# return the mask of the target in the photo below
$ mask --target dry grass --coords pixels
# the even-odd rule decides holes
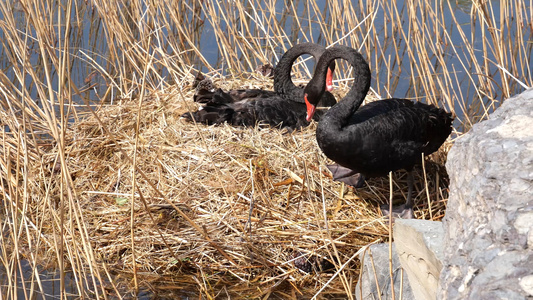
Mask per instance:
[[[386,72],[390,82],[376,82],[376,94],[385,97],[398,84],[400,68],[412,69],[413,98],[436,103],[461,116],[456,135],[487,115],[503,98],[516,90],[517,79],[531,85],[528,60],[531,44],[502,36],[499,31],[531,26],[531,13],[517,0],[508,13],[520,17],[516,24],[496,19],[490,3],[474,3],[471,13],[477,30],[482,30],[491,43],[483,41],[484,61],[474,60],[474,39],[463,33],[464,48],[455,48],[448,33],[461,27],[447,28],[439,7],[428,6],[425,2],[407,1],[404,10],[389,2],[378,0],[356,7],[338,2],[327,6],[326,12],[313,1],[303,1],[280,12],[276,1],[226,3],[218,1],[153,1],[145,7],[137,2],[94,0],[87,7],[68,0],[61,3],[21,0],[26,27],[20,28],[19,20],[5,2],[0,3],[3,46],[9,67],[0,76],[2,138],[0,163],[1,211],[0,260],[8,281],[0,287],[0,296],[30,298],[34,291],[45,291],[38,266],[69,270],[74,277],[72,292],[84,298],[126,298],[138,290],[151,290],[162,296],[181,294],[211,299],[242,295],[254,298],[294,298],[325,297],[352,298],[359,273],[356,254],[371,243],[387,241],[390,231],[384,219],[379,214],[379,205],[388,202],[391,184],[394,200],[404,201],[406,190],[406,173],[398,172],[390,183],[388,178],[371,179],[365,187],[356,191],[333,182],[325,168],[328,160],[320,153],[314,138],[314,126],[291,133],[269,128],[241,128],[195,125],[179,119],[182,112],[194,109],[192,83],[195,62],[204,64],[217,84],[225,88],[248,87],[272,88],[270,80],[245,72],[262,63],[275,62],[278,55],[297,41],[318,41],[323,44],[341,43],[361,48],[377,75]],[[444,216],[448,182],[443,165],[452,140],[448,142],[416,171],[415,213],[418,218],[438,220]],[[96,17],[100,36],[110,48],[103,54],[91,43],[91,52],[77,51],[75,41],[84,34],[74,21],[64,22],[72,13],[81,19],[85,13]],[[198,49],[202,30],[212,26],[224,66],[211,65]],[[82,59],[107,83],[106,90],[93,90],[89,79],[86,86],[78,86],[71,68]],[[303,272],[294,266],[300,255],[327,258],[335,265],[333,272]],[[26,285],[27,295],[16,289],[23,270],[22,261],[27,261],[34,271]],[[394,21],[381,41],[374,23],[378,13]],[[464,99],[465,91],[453,89],[465,71],[476,99]],[[447,64],[448,46],[461,60],[461,66]],[[293,72],[301,79],[311,74],[303,63]],[[319,22],[320,38],[309,34],[309,24]],[[348,68],[341,65],[336,78],[349,78]],[[336,91],[342,94],[350,83],[341,81]],[[60,291],[65,297],[65,278],[61,272]],[[489,72],[492,65],[498,65],[499,77]],[[69,26],[54,26],[59,19]],[[90,93],[100,101],[89,102]],[[429,17],[420,20],[421,10]]]
[[[193,92],[188,85],[169,92],[154,94],[140,102],[136,99],[122,99],[114,105],[106,105],[69,127],[65,134],[65,159],[68,163],[68,180],[77,194],[65,209],[65,236],[69,237],[67,250],[81,259],[89,251],[97,255],[98,266],[114,274],[107,278],[104,272],[97,281],[124,283],[116,280],[116,273],[128,277],[136,276],[142,288],[167,289],[171,287],[178,289],[184,280],[204,295],[215,295],[223,288],[229,295],[246,294],[256,297],[276,292],[281,298],[283,291],[310,296],[333,275],[329,273],[305,273],[295,268],[293,262],[299,255],[317,255],[348,264],[328,287],[324,294],[348,293],[358,278],[357,260],[352,255],[367,244],[387,240],[389,228],[379,214],[379,204],[387,203],[389,192],[387,179],[372,179],[365,188],[355,191],[332,181],[325,168],[326,160],[319,150],[314,139],[314,126],[292,133],[266,128],[234,128],[227,126],[206,126],[187,123],[178,117],[190,107]],[[43,224],[58,224],[62,193],[60,184],[62,173],[57,160],[59,150],[57,144],[42,147],[43,156],[39,164],[30,164],[30,173],[38,174],[27,188],[35,197],[25,204],[34,211],[25,215],[35,216],[34,224],[42,224],[40,243],[55,245],[54,227]],[[440,219],[444,214],[447,181],[442,166],[432,165],[428,170],[428,190],[432,201],[432,212],[428,210],[422,170],[418,170],[417,198],[417,217]],[[399,173],[394,182],[395,199],[403,201],[406,191],[405,173]],[[23,257],[32,257],[31,249],[19,250]],[[38,253],[41,259],[53,259],[50,252]],[[446,155],[441,151],[439,160]],[[276,288],[284,282],[283,289]]]

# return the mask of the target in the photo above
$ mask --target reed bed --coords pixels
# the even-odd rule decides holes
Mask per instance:
[[[470,9],[472,31],[481,30],[484,38],[481,45],[456,22],[444,22],[455,14],[443,16],[444,2],[431,5],[421,1],[389,2],[379,0],[353,5],[339,1],[324,7],[311,0],[293,2],[287,7],[275,1],[109,1],[105,0],[48,2],[20,0],[17,7],[0,2],[2,42],[6,71],[0,75],[2,137],[0,165],[1,209],[0,261],[7,277],[0,287],[0,295],[9,298],[31,298],[34,293],[45,294],[44,271],[58,267],[61,298],[128,298],[145,290],[159,297],[194,296],[200,298],[354,298],[359,273],[357,254],[371,244],[388,240],[390,232],[385,219],[380,216],[379,206],[392,198],[403,202],[406,191],[406,173],[398,172],[390,178],[372,178],[364,188],[355,190],[332,181],[325,167],[328,161],[320,152],[313,137],[316,123],[300,131],[289,132],[271,128],[237,128],[186,123],[179,115],[198,108],[192,100],[195,91],[192,84],[200,66],[222,89],[256,87],[271,88],[271,80],[250,72],[263,63],[272,63],[295,42],[314,41],[326,45],[340,43],[361,49],[377,78],[368,101],[392,95],[402,69],[410,69],[413,89],[406,96],[440,105],[459,116],[454,136],[416,170],[415,201],[417,218],[440,220],[445,211],[448,181],[443,165],[454,138],[485,117],[509,95],[532,84],[529,71],[530,45],[518,28],[531,28],[531,11],[520,1],[501,1],[502,16],[515,16],[515,24],[496,15],[491,2],[474,2]],[[220,60],[212,64],[201,52],[204,30],[214,32]],[[336,73],[339,98],[349,87],[350,69],[341,64]],[[92,19],[95,38],[83,45],[83,19]],[[301,62],[293,71],[298,82],[305,82],[312,72]],[[457,47],[450,37],[450,30],[461,30],[463,46]],[[457,88],[464,80],[477,96],[465,100],[466,91]],[[71,71],[81,62],[92,67],[81,75]],[[392,21],[379,30],[375,25],[377,15]],[[462,64],[448,65],[450,49]],[[24,276],[23,264],[30,264],[31,276]],[[505,31],[516,34],[516,40],[499,33]],[[484,60],[475,58],[475,51],[484,52]],[[71,279],[67,290],[65,274]],[[97,82],[105,82],[103,90]]]

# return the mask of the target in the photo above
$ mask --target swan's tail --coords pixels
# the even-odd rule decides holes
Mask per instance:
[[[432,105],[427,105],[428,115],[428,122],[426,122],[426,128],[428,135],[429,141],[424,150],[424,153],[429,154],[436,151],[446,140],[452,131],[452,124],[454,119],[451,113],[446,112],[444,109],[439,108]]]
[[[201,89],[197,91],[193,98],[194,102],[201,103],[208,105],[213,105],[228,104],[236,101],[233,95],[225,92],[219,88],[213,91],[205,89]]]
[[[235,110],[230,104],[234,101],[231,95],[219,89],[213,92],[206,90],[200,90],[195,96],[194,101],[206,104],[202,107],[201,107],[195,112],[188,112],[182,115],[185,119],[199,123],[208,124],[206,125],[220,124],[231,120]]]
[[[221,124],[227,121],[230,121],[234,112],[233,108],[227,105],[223,104],[218,105],[216,104],[210,104],[200,108],[197,112],[187,112],[181,116],[191,122],[194,120],[195,122],[210,125],[217,124]]]
[[[194,94],[193,98],[194,102],[201,103],[209,103],[211,102],[213,98],[214,92],[206,89],[200,89]]]

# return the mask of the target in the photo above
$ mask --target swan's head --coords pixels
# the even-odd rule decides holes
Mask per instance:
[[[312,119],[316,111],[316,107],[322,96],[324,92],[324,86],[318,87],[312,79],[307,85],[304,90],[304,99],[306,104],[307,110],[307,115],[306,120],[309,121]]]

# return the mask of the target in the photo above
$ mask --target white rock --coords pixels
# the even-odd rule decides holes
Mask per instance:
[[[439,278],[442,267],[443,247],[442,243],[444,234],[441,222],[435,222],[424,220],[408,220],[396,219],[394,227],[393,234],[401,265],[405,270],[416,300],[436,299]]]
[[[529,296],[533,296],[533,275],[529,275],[520,279],[519,283],[522,288]]]
[[[456,140],[448,155],[446,166],[450,180],[450,194],[445,217],[443,221],[445,231],[443,268],[440,275],[439,297],[447,299],[526,299],[525,293],[531,294],[533,267],[531,252],[533,245],[533,170],[533,88],[523,93],[507,100],[493,113],[489,115],[489,119],[474,125],[470,131]]]

